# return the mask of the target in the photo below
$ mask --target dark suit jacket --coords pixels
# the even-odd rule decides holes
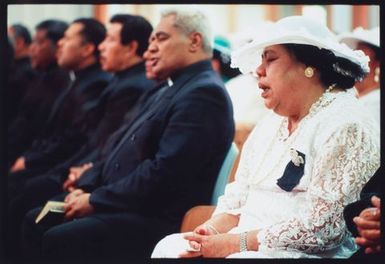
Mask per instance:
[[[59,164],[52,170],[48,172],[50,178],[59,183],[63,182],[68,174],[68,170],[71,166],[75,166],[90,162],[95,162],[98,156],[99,151],[103,146],[108,137],[122,124],[124,116],[132,110],[140,97],[146,91],[152,89],[156,83],[146,78],[145,72],[144,63],[140,63],[115,74],[114,78],[104,91],[99,102],[95,106],[96,110],[100,112],[98,115],[101,119],[96,129],[91,134],[89,139],[76,154],[72,155],[68,160]]]
[[[211,66],[210,61],[205,60],[183,68],[172,76],[173,85],[167,88],[158,101],[145,105],[120,137],[116,142],[108,142],[114,146],[104,163],[96,165],[82,177],[79,187],[91,192],[90,202],[95,208],[97,212],[127,212],[150,216],[158,217],[174,223],[179,223],[187,210],[194,205],[206,204],[210,201],[215,181],[221,165],[233,139],[234,127],[232,104],[222,82]],[[115,218],[104,213],[99,216],[107,221]]]
[[[38,139],[34,141],[31,148],[23,154],[26,161],[26,169],[44,171],[72,156],[82,146],[91,132],[97,125],[100,117],[92,106],[97,105],[101,94],[111,79],[111,75],[101,70],[99,64],[94,64],[75,73],[76,79],[70,90],[63,91],[63,96],[58,98],[56,104],[59,100],[58,108],[54,106],[46,125],[42,134]]]
[[[90,144],[91,148],[98,148],[103,146],[110,134],[112,134],[122,123],[124,116],[133,109],[135,105],[143,94],[145,92],[155,87],[156,83],[146,78],[144,64],[143,62],[115,74],[116,82],[110,86],[103,99],[105,100],[105,105],[103,113],[103,117],[96,130],[94,131],[90,140]]]
[[[384,183],[383,179],[384,177],[379,168],[365,185],[360,194],[360,200],[357,201],[346,206],[344,210],[344,216],[347,227],[354,237],[358,236],[358,232],[355,223],[353,222],[353,218],[359,215],[361,211],[367,208],[372,207],[371,198],[374,195],[380,196],[381,189],[383,189]]]
[[[26,90],[23,99],[21,100],[17,115],[14,119],[8,119],[7,148],[8,165],[12,165],[15,159],[19,157],[23,152],[27,151],[36,137],[43,132],[43,128],[46,122],[53,104],[58,95],[69,85],[69,76],[68,71],[59,68],[56,63],[51,65],[44,71],[40,71],[34,81],[29,83],[24,83]]]
[[[5,102],[6,108],[6,114],[8,122],[11,123],[16,118],[21,101],[29,87],[30,86],[37,81],[38,74],[31,66],[29,57],[22,57],[24,58],[17,59],[14,64],[9,66],[10,72],[8,79],[8,84],[6,88],[6,98]]]

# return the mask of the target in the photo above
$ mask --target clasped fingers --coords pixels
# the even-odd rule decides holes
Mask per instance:
[[[378,221],[380,220],[381,213],[379,208],[371,207],[372,208],[367,208],[362,211],[359,216],[359,217],[367,220]]]
[[[364,218],[360,217],[354,217],[353,220],[356,225],[358,229],[380,229],[380,221],[374,221],[368,220]]]

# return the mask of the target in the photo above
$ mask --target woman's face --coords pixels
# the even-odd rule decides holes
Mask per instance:
[[[285,116],[295,115],[296,111],[300,111],[301,104],[300,103],[301,94],[304,90],[300,88],[305,80],[304,71],[305,67],[304,64],[300,63],[291,55],[287,51],[283,45],[274,45],[265,48],[262,57],[261,65],[256,69],[256,73],[258,80],[258,87],[263,90],[261,95],[264,99],[265,106],[280,115]]]

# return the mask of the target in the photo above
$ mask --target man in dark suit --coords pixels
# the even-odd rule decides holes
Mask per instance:
[[[70,80],[68,71],[58,67],[56,55],[57,47],[57,42],[63,35],[68,26],[65,22],[58,20],[45,20],[38,24],[30,47],[30,58],[31,66],[36,72],[38,76],[32,76],[31,72],[27,70],[26,76],[22,76],[18,73],[10,76],[8,87],[9,90],[19,89],[15,87],[22,86],[25,93],[20,103],[15,117],[8,116],[7,145],[7,162],[10,167],[20,155],[30,147],[34,139],[41,133],[50,111],[55,100],[58,96],[68,85]],[[22,59],[23,62],[30,59]],[[24,68],[28,69],[27,63]],[[18,55],[22,56],[23,52]]]
[[[8,36],[11,41],[13,47],[14,53],[14,59],[13,72],[9,76],[9,83],[7,87],[6,114],[8,122],[12,122],[15,118],[21,101],[29,85],[37,78],[35,70],[31,66],[29,54],[29,48],[32,41],[31,36],[27,28],[20,24],[13,24],[8,29]]]
[[[96,164],[81,177],[75,190],[65,197],[65,217],[68,221],[57,225],[48,224],[36,225],[34,221],[40,208],[33,210],[26,215],[22,233],[25,255],[40,252],[45,256],[120,257],[149,257],[154,245],[162,236],[178,230],[184,213],[193,205],[209,203],[217,175],[234,136],[234,126],[231,103],[223,84],[211,66],[210,59],[212,52],[207,17],[195,10],[183,11],[171,10],[163,14],[160,22],[151,35],[148,49],[145,54],[147,76],[159,80],[166,80],[153,90],[147,93],[147,99],[134,118],[127,121],[109,139],[102,153],[107,156],[104,162]]]
[[[10,200],[8,208],[8,224],[7,229],[10,235],[10,239],[7,244],[17,250],[19,229],[22,219],[27,211],[46,202],[51,197],[63,191],[63,184],[68,174],[77,169],[71,167],[81,164],[80,168],[85,168],[88,162],[95,162],[99,151],[107,139],[121,124],[125,115],[130,113],[141,94],[155,86],[155,82],[146,78],[143,54],[148,46],[148,39],[152,31],[152,25],[141,16],[123,15],[116,15],[110,20],[111,24],[108,30],[107,35],[103,42],[99,44],[101,66],[103,70],[114,73],[114,77],[110,84],[104,90],[100,100],[94,106],[100,113],[101,118],[96,129],[92,133],[88,140],[77,153],[47,172],[26,181],[24,185],[17,194]],[[71,174],[65,185],[66,189],[74,185]]]
[[[16,161],[8,178],[8,199],[13,202],[30,184],[31,179],[39,176],[76,153],[87,140],[96,127],[100,119],[97,108],[101,93],[108,84],[111,78],[110,74],[102,70],[98,62],[99,56],[98,46],[105,37],[106,30],[101,23],[93,19],[83,18],[74,21],[65,32],[64,37],[59,40],[57,54],[60,67],[70,70],[72,81],[61,93],[56,100],[44,126],[43,131],[38,138],[34,140],[31,147]],[[17,230],[21,220],[12,218],[10,213],[9,221],[14,227],[8,231]],[[17,212],[23,213],[24,208],[18,208]],[[8,234],[11,239],[14,234]]]
[[[64,37],[58,41],[59,48],[57,53],[58,63],[60,67],[70,70],[72,82],[57,98],[48,117],[43,131],[28,150],[23,155],[17,159],[11,169],[11,173],[10,178],[16,177],[19,178],[31,177],[42,173],[68,158],[77,151],[96,126],[100,118],[95,110],[88,106],[97,104],[104,89],[107,85],[111,78],[111,75],[101,70],[100,65],[98,62],[99,56],[98,46],[105,37],[105,28],[101,23],[93,19],[84,18],[75,20],[68,28],[65,32]]]
[[[89,167],[86,163],[94,162],[98,159],[99,153],[109,136],[122,124],[124,114],[126,119],[133,114],[134,107],[143,92],[156,86],[154,82],[146,78],[144,65],[143,54],[148,46],[148,39],[152,30],[151,24],[141,16],[137,16],[121,14],[116,14],[110,20],[110,25],[106,39],[98,46],[101,53],[101,63],[104,70],[115,73],[114,79],[102,96],[105,103],[103,118],[95,132],[93,134],[87,146],[81,150],[82,154],[78,153],[76,163],[71,158],[71,167],[65,184],[64,189],[74,185],[81,173],[70,173],[81,171]],[[86,157],[80,159],[79,154]],[[68,166],[65,171],[68,172]],[[80,166],[74,165],[80,164]]]

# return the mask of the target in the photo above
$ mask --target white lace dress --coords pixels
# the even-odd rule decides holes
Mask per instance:
[[[311,108],[309,113],[301,122],[293,134],[289,136],[287,129],[287,119],[273,114],[265,118],[263,122],[253,130],[245,144],[234,182],[227,185],[224,195],[219,198],[218,205],[214,214],[227,213],[241,216],[239,224],[229,232],[236,233],[258,229],[259,251],[248,251],[230,255],[229,258],[286,258],[309,257],[348,257],[357,249],[353,239],[346,228],[343,216],[343,208],[348,204],[358,199],[360,190],[380,165],[379,132],[374,120],[363,109],[353,95],[345,92],[327,93],[315,104]],[[277,184],[277,179],[281,178],[288,163],[292,161],[290,148],[304,154],[303,175],[297,185],[290,191],[283,190]],[[176,257],[188,247],[187,241],[182,238],[181,234],[175,234],[166,237],[157,244],[152,257]]]

